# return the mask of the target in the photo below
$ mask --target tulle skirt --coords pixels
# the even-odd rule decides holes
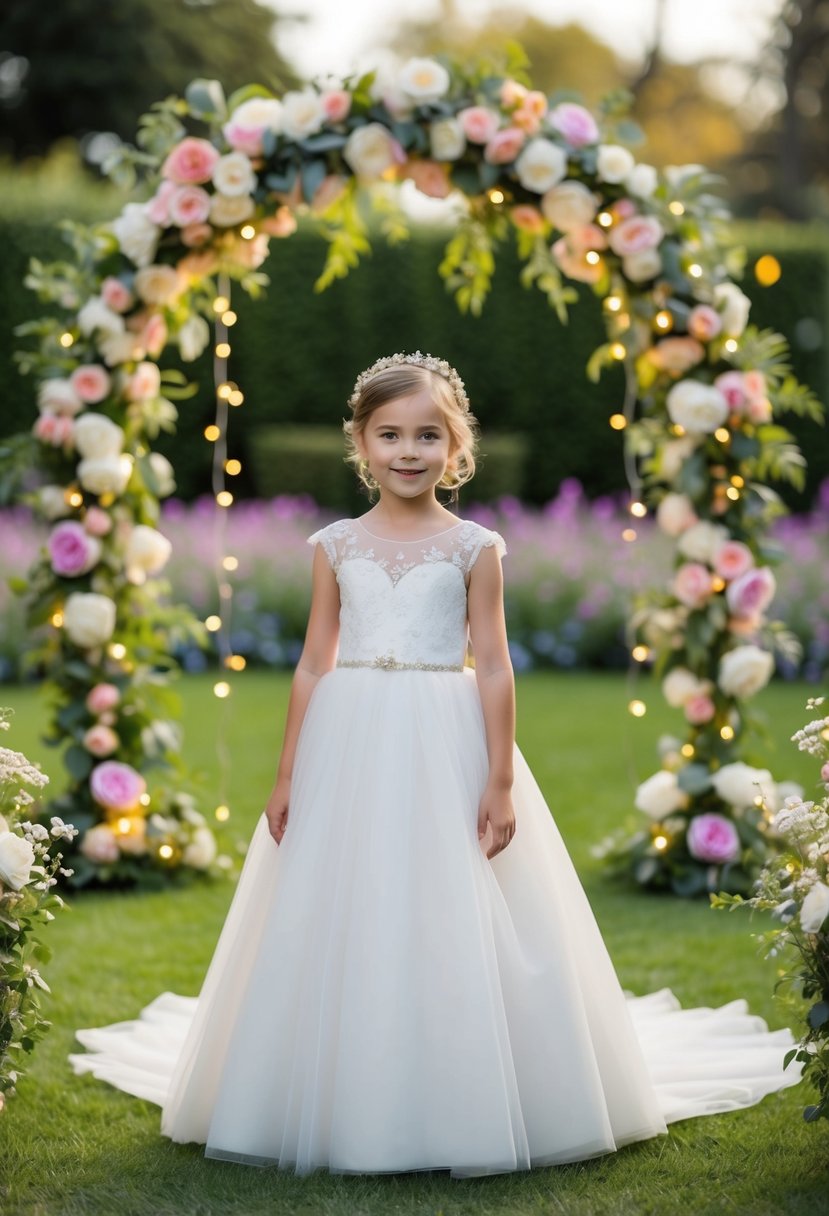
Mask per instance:
[[[782,1068],[790,1031],[772,1031],[738,999],[719,1009],[681,1009],[669,989],[636,998],[622,992],[592,912],[540,789],[516,746],[513,796],[517,831],[509,847],[490,860],[477,836],[477,813],[488,770],[483,716],[474,673],[337,668],[320,678],[309,703],[297,744],[288,828],[278,847],[263,815],[256,826],[233,901],[198,999],[163,993],[133,1021],[77,1032],[88,1053],[70,1056],[72,1066],[162,1106],[161,1131],[174,1141],[204,1144],[206,1157],[287,1168],[303,1175],[323,1166],[333,1173],[377,1173],[446,1168],[459,1178],[581,1160],[665,1132],[669,1121],[744,1107],[799,1079],[798,1067]]]

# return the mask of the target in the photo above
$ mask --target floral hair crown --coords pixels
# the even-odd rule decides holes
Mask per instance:
[[[364,385],[377,373],[395,365],[404,364],[423,367],[441,376],[448,381],[460,410],[466,414],[470,414],[470,404],[463,381],[454,367],[444,360],[418,350],[410,354],[397,353],[391,356],[382,357],[359,375],[348,403],[351,408],[355,408]]]

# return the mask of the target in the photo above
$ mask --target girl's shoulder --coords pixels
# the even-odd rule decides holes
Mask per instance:
[[[507,553],[506,542],[501,534],[475,521],[459,519],[454,525],[431,537],[427,537],[420,541],[406,541],[394,542],[387,538],[384,542],[387,546],[399,545],[416,547],[419,543],[435,559],[442,554],[463,565],[467,570],[471,568],[483,548],[494,547],[501,558]],[[320,543],[334,565],[343,555],[345,549],[351,553],[353,546],[367,540],[358,527],[355,519],[343,518],[334,521],[312,533],[307,539],[308,544]]]

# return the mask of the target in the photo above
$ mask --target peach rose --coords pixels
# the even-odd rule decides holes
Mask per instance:
[[[541,118],[536,113],[523,107],[520,107],[513,111],[510,118],[512,124],[520,128],[527,134],[533,136],[537,134],[541,127]]]
[[[647,358],[657,369],[674,374],[682,374],[704,359],[705,351],[701,344],[695,338],[678,336],[663,339],[648,351]]]
[[[134,299],[132,292],[121,280],[113,276],[106,276],[101,285],[101,297],[106,307],[117,313],[124,313],[132,306]]]
[[[506,164],[515,160],[519,153],[526,139],[524,131],[517,127],[510,126],[496,132],[487,143],[484,150],[484,159],[491,164]]]
[[[277,209],[276,213],[261,220],[259,226],[262,231],[272,237],[283,238],[291,235],[296,231],[297,221],[290,207],[284,204]],[[320,187],[318,193],[322,191],[326,184],[327,177]]]
[[[55,415],[48,411],[44,411],[34,424],[33,433],[40,441],[54,447],[69,446],[72,441],[74,430],[74,423],[71,417]]]
[[[102,758],[113,754],[119,748],[120,740],[117,734],[111,727],[99,723],[89,728],[83,735],[83,745],[87,751],[98,758]]]
[[[160,372],[158,366],[151,362],[141,362],[137,366],[128,381],[126,388],[126,394],[129,400],[135,401],[158,398],[160,392]]]
[[[750,549],[743,542],[728,540],[717,547],[714,553],[714,568],[717,574],[727,581],[731,581],[741,576],[754,566],[754,559]]]
[[[111,379],[108,372],[102,367],[96,364],[78,366],[70,376],[70,382],[81,400],[88,404],[93,404],[101,401],[109,394],[111,386]]]
[[[426,196],[434,198],[444,198],[448,196],[452,188],[448,173],[443,165],[433,160],[410,160],[398,170],[398,177],[402,180],[407,179],[412,181],[417,189]]]
[[[502,82],[499,92],[499,98],[503,106],[508,109],[512,108],[523,103],[528,94],[528,90],[523,84],[511,79],[507,79]]]
[[[745,412],[748,419],[756,425],[762,424],[768,422],[772,416],[772,409],[771,402],[767,399],[750,399],[746,406]]]
[[[716,711],[714,702],[710,697],[704,694],[693,695],[686,703],[684,707],[686,720],[693,725],[702,725],[712,720]]]
[[[722,328],[722,319],[719,313],[709,305],[702,304],[694,307],[691,311],[688,318],[688,331],[695,338],[703,342],[709,341],[718,335]]]
[[[483,145],[488,144],[498,130],[500,120],[496,112],[484,106],[471,106],[460,111],[457,117],[464,135],[469,142]]]
[[[169,199],[169,216],[174,224],[183,228],[189,225],[200,224],[207,220],[210,210],[210,195],[202,187],[193,185],[176,187]]]
[[[121,695],[117,685],[103,682],[95,685],[90,689],[85,700],[86,708],[92,713],[97,715],[112,709],[120,703]]]
[[[195,222],[185,225],[182,229],[180,235],[182,243],[186,248],[198,248],[203,246],[209,242],[213,235],[213,229],[209,223],[205,222]]]
[[[108,513],[102,508],[96,506],[92,506],[87,509],[82,521],[84,529],[89,535],[99,537],[108,534],[112,528],[112,521]]]
[[[336,123],[342,122],[349,114],[352,102],[351,94],[346,89],[329,89],[322,92],[320,96],[320,100],[325,117],[329,122]]]
[[[763,399],[767,396],[767,388],[766,379],[763,373],[755,370],[751,370],[743,373],[743,378],[746,395],[750,398]]]
[[[688,562],[680,566],[675,575],[672,585],[672,589],[677,598],[688,607],[694,609],[702,607],[712,595],[712,575],[710,570],[700,563]]]
[[[516,227],[533,234],[542,234],[545,229],[545,221],[538,209],[530,204],[516,204],[510,211],[511,218]]]
[[[177,188],[175,181],[163,180],[160,184],[154,196],[146,205],[146,216],[152,223],[162,227],[170,224],[169,203]]]
[[[609,240],[612,250],[620,256],[624,257],[656,248],[661,241],[664,234],[661,224],[655,217],[636,215],[625,219],[611,230]]]
[[[588,224],[572,230],[553,244],[551,251],[557,262],[566,275],[578,281],[592,284],[598,282],[604,272],[601,262],[587,261],[586,255],[590,250],[598,252],[606,247],[606,238],[604,232],[596,225]]]
[[[210,180],[220,155],[216,148],[207,140],[188,136],[172,149],[163,163],[161,170],[162,177],[168,180],[181,185],[205,183]]]
[[[150,313],[143,322],[142,327],[139,332],[139,342],[148,355],[154,358],[160,354],[168,340],[168,331],[166,323],[161,313]]]

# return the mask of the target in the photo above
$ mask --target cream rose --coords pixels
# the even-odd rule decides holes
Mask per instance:
[[[106,455],[95,458],[87,458],[80,461],[77,467],[77,475],[83,487],[91,493],[98,495],[109,493],[119,495],[123,493],[130,480],[133,464],[132,459],[128,454]]]
[[[707,680],[701,680],[685,667],[675,667],[667,674],[662,683],[662,692],[668,704],[675,708],[681,708],[694,697],[708,694],[711,690],[711,682]]]
[[[694,561],[701,562],[713,565],[715,552],[729,537],[728,529],[722,525],[703,520],[697,522],[687,529],[679,539],[677,547],[682,555]]]
[[[249,157],[242,152],[235,151],[220,157],[213,169],[212,180],[217,190],[223,195],[231,197],[250,195],[256,185],[256,175]]]
[[[752,806],[757,796],[762,796],[770,805],[774,805],[777,795],[775,783],[769,770],[761,770],[738,761],[723,766],[711,774],[711,781],[717,795],[733,807],[742,809]]]
[[[161,230],[147,215],[147,204],[129,203],[123,209],[121,215],[114,220],[110,226],[123,253],[139,267],[148,266],[154,258],[160,236]]]
[[[320,131],[326,119],[326,113],[322,98],[314,88],[306,88],[300,91],[289,91],[284,95],[282,103],[282,129],[285,135],[294,140],[302,140]]]
[[[217,851],[217,844],[214,834],[208,826],[201,826],[196,828],[190,841],[185,847],[182,858],[183,864],[197,869],[207,869],[216,857]]]
[[[663,498],[657,507],[656,516],[657,523],[661,530],[670,536],[677,537],[699,521],[690,499],[684,494],[669,492]]]
[[[100,296],[94,296],[89,298],[80,310],[77,319],[80,330],[86,337],[96,333],[119,335],[124,332],[125,324],[123,317],[106,306]]]
[[[560,231],[566,233],[590,223],[597,213],[597,201],[595,196],[583,183],[573,180],[566,180],[548,190],[541,199],[541,209],[546,219]]]
[[[808,891],[803,901],[800,911],[800,920],[803,930],[808,933],[819,933],[829,913],[829,886],[818,880]]]
[[[218,227],[232,227],[243,222],[251,217],[254,212],[254,204],[252,198],[246,194],[234,196],[218,193],[213,195],[211,200],[210,219],[212,223]]]
[[[72,642],[86,650],[101,645],[110,639],[115,629],[116,617],[116,607],[113,600],[101,594],[76,592],[69,595],[64,605],[63,628]]]
[[[718,283],[714,288],[714,303],[721,317],[723,332],[732,337],[738,337],[744,332],[748,319],[751,303],[737,285],[731,282]]]
[[[354,130],[349,136],[343,151],[343,157],[357,176],[366,180],[379,178],[385,171],[396,163],[393,137],[381,123],[370,123]]]
[[[129,581],[135,584],[142,584],[148,575],[156,574],[162,569],[168,560],[172,551],[172,546],[168,538],[150,526],[140,524],[133,527],[126,545],[125,558],[127,577]]]
[[[0,831],[0,882],[18,892],[29,880],[31,869],[34,864],[35,856],[33,845],[13,831]]]
[[[626,278],[633,283],[642,283],[654,278],[662,271],[662,258],[657,247],[625,255],[622,259],[622,269]]]
[[[635,797],[635,804],[637,808],[656,820],[662,819],[666,816],[687,806],[689,796],[679,787],[676,773],[660,770],[638,786]]]
[[[70,513],[70,508],[66,500],[66,492],[63,486],[52,484],[40,487],[37,492],[38,508],[47,520],[54,520],[62,518]]]
[[[102,823],[94,826],[87,830],[82,839],[80,847],[81,853],[89,860],[98,864],[105,864],[117,861],[119,856],[118,842],[114,832],[107,824]]]
[[[459,121],[455,118],[443,118],[432,123],[430,129],[430,144],[432,157],[439,161],[448,161],[455,160],[462,155],[466,147],[466,137]]]
[[[684,462],[691,454],[695,447],[695,442],[690,436],[666,441],[659,452],[658,457],[660,476],[667,481],[673,481],[678,475]]]
[[[165,264],[150,265],[136,272],[134,285],[137,293],[143,302],[149,305],[162,306],[170,304],[181,294],[185,287],[185,282],[173,266]]]
[[[719,686],[726,695],[741,698],[753,696],[767,684],[773,673],[775,664],[773,655],[752,644],[739,646],[725,653],[720,660],[718,679]]]
[[[47,410],[54,414],[73,417],[83,408],[83,402],[69,379],[61,378],[51,378],[42,381],[38,387],[37,399],[39,410]]]
[[[105,415],[92,412],[87,412],[80,417],[75,424],[74,433],[75,446],[82,457],[95,458],[119,454],[122,450],[124,441],[124,430]]]
[[[534,138],[526,145],[515,162],[515,169],[519,181],[526,190],[541,194],[550,190],[565,177],[567,170],[567,155],[561,147],[544,138]]]
[[[180,328],[177,337],[181,358],[187,362],[191,362],[198,358],[210,341],[210,329],[205,319],[197,314],[192,314]]]
[[[720,391],[714,387],[694,380],[685,379],[679,382],[672,387],[667,396],[667,409],[672,422],[683,427],[686,431],[693,434],[712,433],[726,421],[729,411],[728,403]]]
[[[148,458],[152,471],[157,483],[157,492],[159,498],[167,497],[175,490],[176,486],[173,467],[169,460],[160,452],[151,452]]]
[[[404,94],[417,104],[424,104],[438,100],[448,92],[450,81],[448,70],[435,60],[427,58],[412,58],[404,64],[397,77],[397,85]]]
[[[618,184],[623,182],[635,168],[635,159],[629,150],[620,145],[599,145],[597,159],[597,172],[600,179],[611,184]]]
[[[638,198],[650,198],[655,191],[658,184],[658,174],[654,166],[646,163],[639,163],[634,166],[625,178],[625,185],[628,192]]]

